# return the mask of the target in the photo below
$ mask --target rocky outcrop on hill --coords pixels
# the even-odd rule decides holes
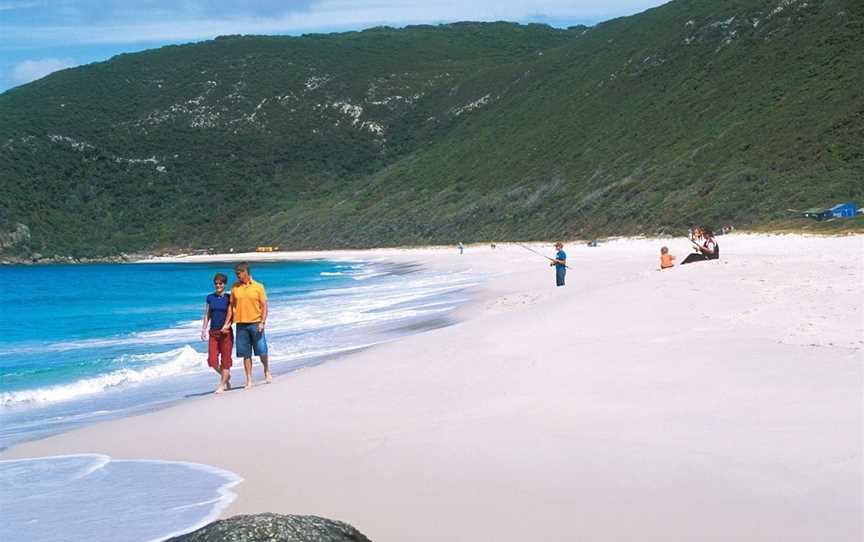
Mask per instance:
[[[196,531],[170,539],[169,542],[370,542],[368,538],[348,524],[315,516],[302,516],[265,513],[253,515],[239,515],[228,519],[216,521]]]
[[[31,237],[29,226],[18,223],[14,225],[14,230],[0,232],[0,251],[12,247],[20,245],[26,245],[30,243]]]

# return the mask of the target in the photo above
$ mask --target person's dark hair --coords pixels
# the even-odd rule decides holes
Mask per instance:
[[[711,229],[709,228],[703,228],[702,231],[705,236],[709,237],[713,237],[713,233]]]
[[[213,278],[214,282],[220,282],[224,284],[227,284],[227,280],[228,280],[226,275],[220,272],[221,273],[216,273]]]
[[[237,271],[243,270],[248,272],[249,270],[249,263],[244,261],[239,263],[234,266],[234,270]]]

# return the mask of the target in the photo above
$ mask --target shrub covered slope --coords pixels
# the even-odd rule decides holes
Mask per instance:
[[[658,8],[588,28],[555,29],[540,25],[464,23],[297,37],[230,37],[115,57],[109,61],[63,71],[0,94],[0,251],[8,255],[32,253],[90,256],[169,247],[247,248],[260,244],[294,248],[323,248],[674,231],[693,221],[761,227],[786,220],[790,210],[864,198],[864,4],[857,0],[676,0]]]

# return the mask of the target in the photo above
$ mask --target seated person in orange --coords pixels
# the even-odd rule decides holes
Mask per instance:
[[[662,246],[660,253],[660,268],[665,269],[673,267],[674,265],[675,256],[670,254],[669,255],[668,247]]]

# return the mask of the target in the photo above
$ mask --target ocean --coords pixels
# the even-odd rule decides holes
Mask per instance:
[[[211,393],[219,381],[206,362],[206,343],[199,339],[206,294],[212,292],[212,275],[223,271],[233,281],[232,263],[144,263],[0,267],[0,297],[3,301],[3,331],[0,335],[0,448],[109,419],[152,410]],[[270,313],[266,330],[273,378],[412,333],[449,325],[451,312],[468,298],[467,290],[484,279],[469,272],[434,272],[411,265],[368,261],[319,261],[253,263],[252,276],[266,286]],[[36,540],[62,525],[66,540],[78,540],[67,522],[80,520],[83,530],[80,539],[99,539],[99,517],[115,518],[103,526],[111,530],[124,503],[158,489],[153,481],[166,477],[179,482],[157,490],[171,493],[173,486],[186,488],[178,494],[160,495],[184,513],[129,530],[131,540],[155,540],[205,522],[234,497],[226,488],[240,481],[234,474],[200,465],[142,460],[137,462],[117,461],[97,455],[0,462],[0,506],[5,512],[0,535],[15,533],[15,540]],[[116,495],[92,510],[93,518],[71,505],[83,498],[100,502],[119,483],[131,493],[120,500]],[[234,359],[233,383],[243,383],[242,361]],[[261,367],[255,360],[255,379],[261,382]],[[100,534],[118,541],[116,532],[106,531]]]

